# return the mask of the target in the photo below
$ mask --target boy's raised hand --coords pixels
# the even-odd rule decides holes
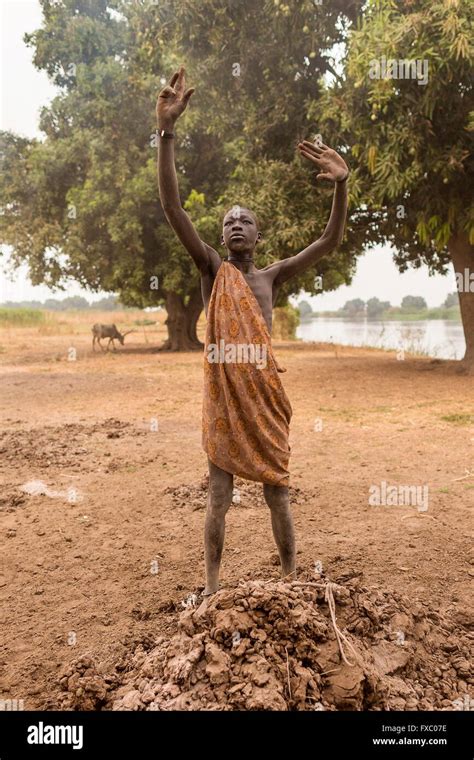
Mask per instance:
[[[323,179],[335,182],[345,180],[350,172],[344,160],[338,153],[321,142],[315,144],[305,140],[297,145],[300,154],[315,164],[320,171],[317,175],[317,179]]]
[[[180,66],[179,71],[174,73],[168,85],[163,88],[159,94],[156,109],[157,120],[159,129],[172,130],[176,121],[184,111],[195,88],[185,89],[185,71],[184,66]]]

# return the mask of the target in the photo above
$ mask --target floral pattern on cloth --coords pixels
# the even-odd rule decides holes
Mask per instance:
[[[278,374],[279,368],[273,353],[270,334],[257,301],[242,273],[231,262],[222,262],[215,279],[208,310],[204,362],[204,390],[202,432],[202,445],[210,460],[223,470],[249,480],[280,486],[289,486],[289,425],[292,414],[292,408]]]

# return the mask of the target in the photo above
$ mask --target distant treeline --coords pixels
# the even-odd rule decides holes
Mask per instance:
[[[345,318],[392,319],[460,319],[459,297],[456,291],[448,295],[443,304],[434,308],[428,308],[426,301],[422,296],[404,296],[400,307],[393,306],[387,301],[380,301],[376,296],[365,302],[358,298],[347,301],[343,307],[335,311],[314,312],[308,302],[303,300],[298,305],[301,319],[306,320],[316,316],[345,317]]]
[[[43,302],[33,300],[29,301],[13,302],[10,300],[0,305],[4,308],[29,309],[55,311],[80,310],[89,310],[110,311],[123,310],[127,308],[122,305],[115,296],[109,296],[90,303],[86,298],[79,296],[73,296],[62,299],[48,299]]]

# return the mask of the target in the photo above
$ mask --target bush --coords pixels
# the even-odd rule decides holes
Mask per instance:
[[[274,339],[281,340],[292,340],[296,339],[296,330],[300,323],[300,319],[299,310],[288,304],[283,307],[278,307],[273,309],[273,325],[272,334]]]
[[[0,326],[9,327],[7,326],[23,327],[43,324],[46,320],[46,315],[44,311],[34,309],[22,308],[18,308],[0,307]]]
[[[306,301],[302,300],[298,305],[298,308],[301,319],[307,319],[313,316],[313,313],[311,305]]]

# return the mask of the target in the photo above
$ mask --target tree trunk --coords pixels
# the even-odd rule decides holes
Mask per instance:
[[[466,344],[466,351],[462,364],[468,372],[474,372],[474,276],[474,246],[470,244],[465,233],[460,233],[449,240],[448,247],[456,275],[462,320]]]
[[[197,335],[197,324],[201,313],[203,309],[203,304],[201,288],[199,287],[192,291],[187,307],[188,319],[188,336],[196,347],[203,349],[204,345],[199,339]]]
[[[185,305],[183,297],[178,294],[172,292],[168,292],[165,299],[167,314],[167,318],[165,322],[168,330],[168,338],[164,343],[161,350],[178,351],[185,351],[202,349],[203,345],[197,338],[196,330],[197,322],[203,307],[202,298],[200,288],[196,288],[190,295],[189,303]]]

